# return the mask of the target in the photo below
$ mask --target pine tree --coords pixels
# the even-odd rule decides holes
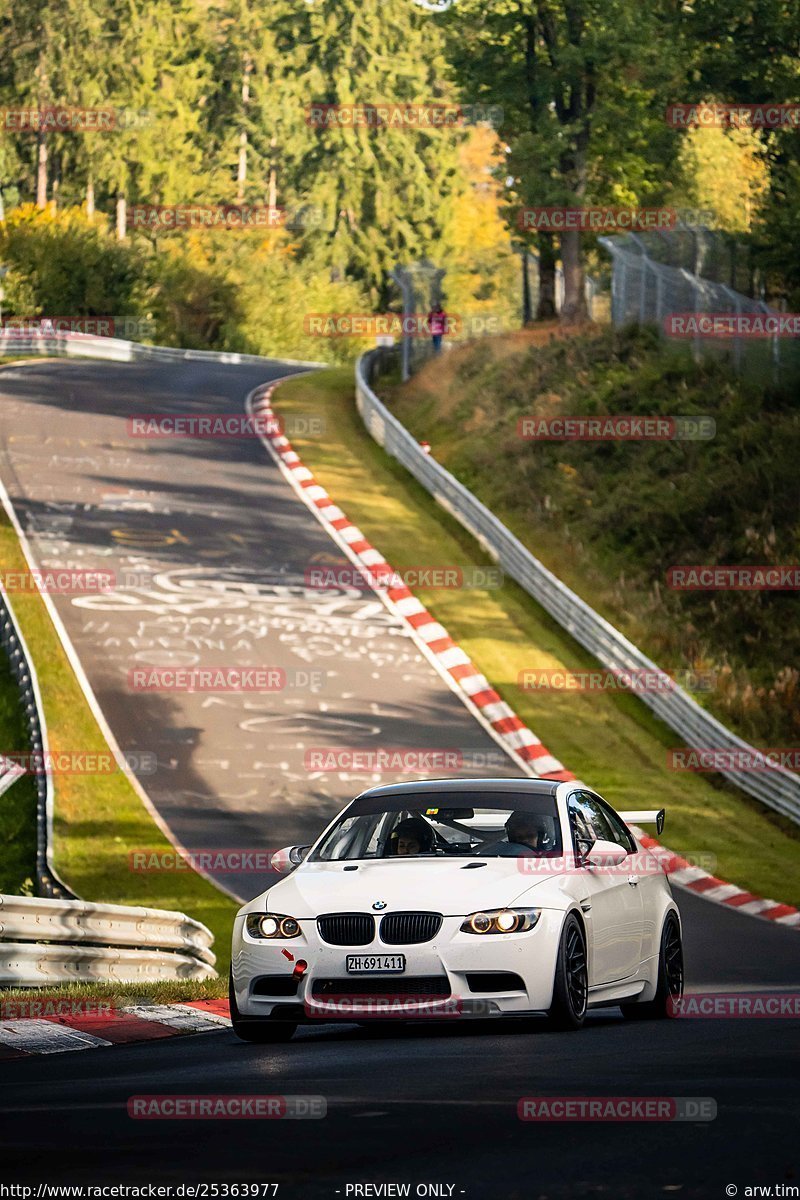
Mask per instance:
[[[277,43],[276,84],[282,102],[276,115],[284,201],[323,210],[324,228],[307,232],[306,250],[339,277],[348,277],[365,284],[377,306],[387,305],[393,290],[386,273],[397,263],[437,257],[447,206],[456,184],[458,135],[448,128],[314,126],[311,109],[325,104],[345,106],[412,105],[428,108],[453,101],[441,36],[428,16],[408,0],[387,6],[383,0],[318,0],[312,5],[294,6],[276,22]]]

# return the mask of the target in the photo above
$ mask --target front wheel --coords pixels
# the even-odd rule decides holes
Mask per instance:
[[[683,948],[680,927],[677,919],[673,914],[669,914],[663,928],[660,946],[656,992],[652,1001],[626,1004],[621,1006],[623,1014],[629,1020],[661,1019],[674,1015],[673,1006],[683,995],[684,977]]]
[[[231,975],[229,979],[229,1005],[232,1028],[235,1035],[243,1041],[262,1044],[288,1042],[297,1029],[297,1023],[268,1018],[244,1018],[240,1015],[237,1004]]]
[[[586,1014],[588,999],[588,965],[585,936],[582,926],[574,913],[570,913],[565,921],[560,940],[555,972],[553,1000],[549,1013],[549,1021],[552,1028],[562,1030],[574,1030],[582,1027]]]

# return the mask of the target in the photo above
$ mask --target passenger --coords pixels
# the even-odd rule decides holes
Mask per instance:
[[[391,856],[413,856],[431,852],[434,847],[433,833],[429,825],[420,817],[412,817],[401,820],[390,835],[389,852]]]

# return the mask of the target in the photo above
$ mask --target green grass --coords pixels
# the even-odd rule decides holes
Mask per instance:
[[[144,848],[165,851],[172,849],[122,771],[98,774],[55,774],[54,865],[63,879],[82,899],[181,911],[207,925],[215,936],[216,969],[225,977],[228,971],[231,923],[237,905],[210,883],[191,869],[174,872],[138,872],[130,870],[130,852]],[[13,600],[16,615],[39,675],[51,751],[107,753],[107,744],[88,706],[39,594],[18,593]],[[4,516],[0,522],[0,571],[23,571],[28,569],[16,535]],[[24,838],[18,837],[11,854],[5,846],[0,851],[4,870],[19,877],[24,860]],[[23,807],[23,784],[17,783],[8,795],[0,798],[0,814],[15,788],[21,789],[13,803]]]
[[[114,1008],[135,1004],[148,1004],[152,1005],[203,999],[216,999],[228,996],[227,972],[216,979],[204,981],[165,981],[145,983],[90,983],[78,982],[55,986],[45,986],[33,992],[31,988],[13,988],[3,989],[0,999],[0,1014],[3,1004],[43,997],[53,1001],[89,1000],[110,1005]]]
[[[666,750],[680,743],[633,695],[523,691],[517,687],[518,672],[529,666],[587,669],[597,664],[514,583],[494,589],[415,591],[510,705],[564,764],[602,793],[618,808],[667,807],[664,843],[680,853],[714,855],[718,874],[763,896],[792,903],[800,903],[800,875],[797,829],[727,786],[704,776],[676,774],[666,768]],[[327,419],[326,439],[294,439],[295,448],[333,498],[396,568],[413,565],[491,566],[475,541],[394,461],[369,438],[354,407],[352,372],[341,368],[295,379],[280,386],[274,402],[281,417],[313,411]]]
[[[762,747],[797,747],[800,736],[800,595],[795,591],[678,592],[668,586],[669,567],[692,564],[795,564],[800,538],[796,467],[800,456],[800,415],[794,389],[773,384],[767,368],[760,381],[743,380],[719,360],[694,362],[686,347],[666,344],[653,329],[587,330],[556,342],[536,328],[527,337],[487,339],[430,363],[403,388],[389,380],[380,386],[400,419],[414,435],[431,443],[437,458],[483,501],[560,578],[668,671],[699,670],[716,679],[713,690],[697,693],[697,700],[748,740]],[[713,418],[717,429],[710,441],[534,442],[519,437],[518,422],[522,417],[598,416],[612,413]]]

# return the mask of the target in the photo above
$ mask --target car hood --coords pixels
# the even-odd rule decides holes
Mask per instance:
[[[466,914],[482,909],[507,906],[536,885],[558,878],[557,871],[552,869],[541,875],[529,874],[519,868],[523,861],[515,858],[488,858],[470,866],[462,859],[360,861],[356,870],[344,869],[354,863],[306,863],[269,890],[269,910],[301,918],[313,918],[323,913],[347,911],[370,911],[375,903],[385,903],[385,911],[425,910],[441,912],[446,916]]]

